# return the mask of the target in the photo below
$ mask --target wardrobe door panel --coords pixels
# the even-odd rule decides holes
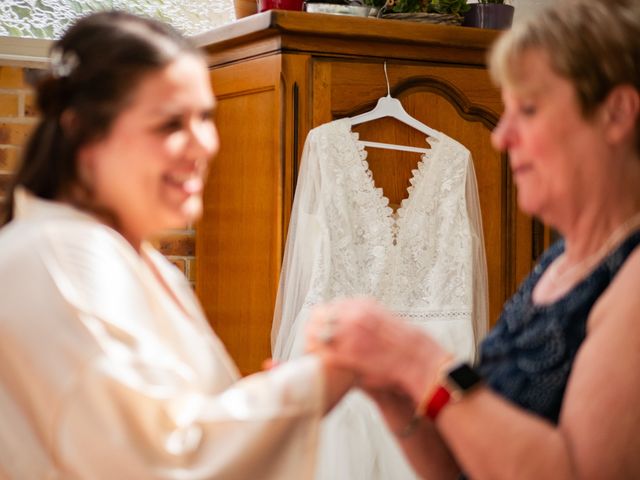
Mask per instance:
[[[220,152],[212,162],[204,197],[204,216],[197,229],[196,249],[197,269],[197,292],[212,326],[244,374],[258,370],[263,360],[270,357],[270,329],[282,248],[282,134],[275,126],[280,124],[283,109],[280,91],[279,56],[263,58],[252,65],[240,64],[212,71],[212,81],[218,104],[216,118],[221,140]]]

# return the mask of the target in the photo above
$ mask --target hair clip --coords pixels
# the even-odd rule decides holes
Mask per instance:
[[[58,79],[68,77],[79,64],[80,62],[79,58],[76,53],[70,50],[64,52],[61,47],[55,47],[51,50],[50,59],[50,70],[53,77]]]

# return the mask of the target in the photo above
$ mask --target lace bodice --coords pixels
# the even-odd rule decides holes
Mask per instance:
[[[358,134],[348,131],[349,123],[334,122],[316,134],[320,149],[325,152],[323,166],[334,180],[323,207],[329,229],[329,262],[319,255],[316,262],[319,270],[307,299],[311,303],[344,295],[372,295],[396,310],[406,309],[431,311],[437,305],[456,311],[468,311],[471,304],[469,281],[471,277],[470,247],[471,234],[467,219],[464,195],[466,167],[470,152],[456,142],[432,140],[433,149],[425,154],[413,174],[408,196],[394,215],[380,188],[376,188],[366,160],[367,153],[357,142]],[[447,157],[447,161],[437,161],[439,156]],[[329,271],[321,271],[324,265],[329,265]]]

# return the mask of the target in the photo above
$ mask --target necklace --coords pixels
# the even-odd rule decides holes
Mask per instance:
[[[560,266],[566,262],[566,256],[564,252],[555,260],[549,268],[547,280],[551,282],[554,286],[564,286],[566,290],[573,285],[576,280],[580,279],[605,257],[614,248],[640,226],[640,211],[629,218],[618,227],[610,234],[597,251],[560,272]]]

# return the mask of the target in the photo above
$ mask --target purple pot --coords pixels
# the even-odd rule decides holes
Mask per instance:
[[[464,26],[468,26],[491,29],[509,29],[512,23],[514,11],[514,7],[510,5],[490,3],[485,4],[481,3],[469,4],[470,10],[465,14],[463,24]]]

